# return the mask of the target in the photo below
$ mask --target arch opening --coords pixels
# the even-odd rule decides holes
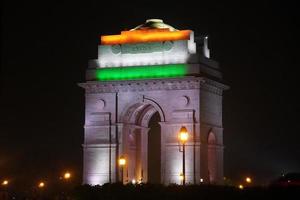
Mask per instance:
[[[216,146],[217,142],[216,141],[216,137],[214,133],[212,132],[211,131],[208,135],[207,144],[208,142],[208,160],[207,158],[208,163],[208,167],[209,179],[210,183],[214,183],[216,182],[217,174],[217,153]]]
[[[161,128],[159,124],[160,120],[160,117],[158,112],[156,112],[151,118],[148,126],[150,129],[148,133],[148,182],[157,184],[161,183]]]
[[[123,137],[121,154],[126,156],[128,160],[127,171],[126,177],[122,177],[129,182],[135,180],[141,182],[161,183],[161,129],[159,124],[162,120],[161,119],[161,113],[163,112],[157,110],[155,106],[148,104],[138,103],[128,108],[123,117],[123,129],[122,131]]]

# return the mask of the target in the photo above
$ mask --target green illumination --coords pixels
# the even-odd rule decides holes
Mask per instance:
[[[114,80],[122,80],[143,79],[155,78],[176,77],[184,76],[187,70],[187,66],[184,64],[170,64],[166,65],[142,66],[127,67],[105,68],[97,69],[96,74],[97,79],[101,81]]]

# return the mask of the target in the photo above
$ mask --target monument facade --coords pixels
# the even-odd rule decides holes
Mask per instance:
[[[85,99],[86,97],[83,154],[84,152],[83,183],[94,185],[121,181],[125,183],[131,182],[158,183],[169,184],[173,183],[182,184],[183,162],[185,175],[184,179],[187,184],[198,184],[203,183],[221,184],[223,179],[223,150],[222,93],[229,87],[222,83],[222,76],[218,63],[210,58],[207,37],[194,37],[194,32],[190,30],[178,30],[157,19],[151,19],[129,31],[122,31],[120,35],[113,35],[101,36],[101,43],[98,50],[98,59],[90,60],[86,75],[86,82],[78,84],[85,89]],[[185,146],[185,158],[183,158],[182,145],[177,137],[182,126],[187,128],[188,136]],[[125,159],[124,165],[120,165],[119,158]]]

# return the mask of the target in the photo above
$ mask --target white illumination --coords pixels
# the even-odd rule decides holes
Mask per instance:
[[[200,183],[203,183],[204,180],[201,178],[200,179]]]
[[[196,44],[194,41],[193,33],[190,40],[172,41],[172,49],[157,48],[153,47],[153,43],[130,44],[119,45],[120,52],[118,54],[112,50],[115,45],[100,45],[98,51],[98,67],[119,67],[147,65],[151,65],[170,64],[187,63],[190,55],[196,53]],[[155,42],[163,47],[164,43],[162,42]],[[137,47],[141,49],[141,51],[136,51]],[[151,48],[155,48],[152,52]],[[141,45],[143,46],[136,46]]]
[[[188,40],[188,52],[191,54],[195,54],[196,52],[196,43],[194,41],[194,32],[191,32],[190,36],[190,40]]]
[[[95,185],[102,185],[109,182],[109,157],[108,149],[104,148],[91,148],[89,149],[85,149],[85,155],[84,160],[85,158],[84,173],[84,181],[82,181],[86,184]],[[99,145],[99,147],[106,147],[103,145]],[[114,152],[114,150],[112,150],[112,155]],[[112,173],[112,177],[114,176]]]
[[[136,184],[136,180],[134,179],[132,179],[132,184]]]
[[[208,37],[207,35],[204,39],[203,53],[205,57],[210,58],[210,51],[208,47]]]

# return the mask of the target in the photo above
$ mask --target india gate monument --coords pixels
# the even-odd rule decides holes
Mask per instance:
[[[149,19],[144,23],[130,30],[123,31],[119,34],[101,36],[101,42],[98,48],[98,59],[90,60],[86,74],[86,82],[78,84],[85,90],[85,114],[83,156],[83,184],[98,185],[115,182],[132,183],[191,184],[222,184],[223,178],[223,148],[222,101],[222,92],[230,87],[222,83],[222,76],[218,63],[210,58],[207,36],[194,36],[193,30],[179,30],[165,23],[159,19]],[[180,135],[183,130],[185,135]]]

